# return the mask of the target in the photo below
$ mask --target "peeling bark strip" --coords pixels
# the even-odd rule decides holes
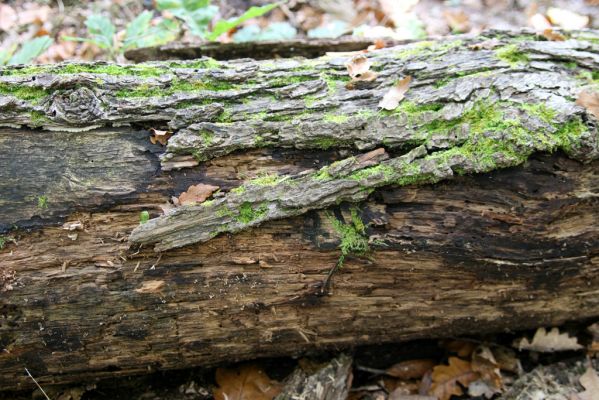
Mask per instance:
[[[567,42],[547,42],[533,35],[492,34],[482,37],[419,43],[368,53],[379,78],[349,91],[346,86],[345,56],[300,60],[218,62],[210,59],[123,66],[106,63],[0,68],[0,341],[0,389],[32,387],[33,383],[23,372],[25,366],[42,385],[141,373],[154,369],[174,369],[363,344],[528,328],[599,316],[599,168],[596,120],[573,102],[582,86],[595,86],[599,33],[578,32]],[[222,188],[213,199],[161,216],[160,205],[201,182]],[[329,296],[322,296],[323,281],[350,239],[373,251],[365,258],[347,257]],[[382,112],[375,105],[397,78],[412,75],[411,89],[395,111]],[[166,149],[150,143],[148,128],[174,131]],[[470,47],[494,35],[499,46],[478,51]],[[170,250],[157,254],[149,247],[130,246],[128,240]],[[141,211],[155,218],[140,226]]]

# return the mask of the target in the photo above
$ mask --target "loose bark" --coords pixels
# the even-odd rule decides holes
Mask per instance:
[[[595,118],[574,103],[578,90],[591,83],[599,58],[592,32],[577,32],[577,40],[550,43],[530,34],[497,36],[492,49],[479,49],[488,38],[469,38],[408,45],[367,53],[379,75],[374,82],[357,82],[348,90],[344,63],[352,56],[337,56],[315,60],[231,61],[198,60],[125,66],[104,64],[15,67],[0,70],[0,229],[3,247],[0,259],[0,389],[23,388],[33,384],[23,372],[26,366],[43,385],[177,368],[381,342],[534,327],[599,316],[598,137]],[[163,216],[162,206],[198,182],[221,187],[212,199],[197,205],[181,206]],[[396,112],[379,111],[376,104],[397,78],[412,75],[412,85]],[[166,147],[150,142],[150,127],[174,132]],[[324,281],[334,265],[343,264],[328,286]],[[140,226],[140,211],[149,211],[151,220]]]

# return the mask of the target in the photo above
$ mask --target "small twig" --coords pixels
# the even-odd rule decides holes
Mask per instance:
[[[330,287],[333,275],[336,273],[343,264],[345,257],[344,255],[341,255],[333,268],[330,269],[327,275],[321,288],[320,294],[323,295],[328,294]]]
[[[43,394],[47,400],[51,400],[50,398],[39,384],[31,374],[27,368],[25,368],[25,370],[30,378],[31,378],[39,389]]]

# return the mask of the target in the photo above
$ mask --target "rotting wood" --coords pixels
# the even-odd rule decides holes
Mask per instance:
[[[573,103],[578,89],[592,83],[598,55],[592,32],[577,32],[578,41],[548,42],[531,34],[501,36],[498,48],[474,51],[469,45],[486,39],[475,38],[416,44],[370,53],[381,78],[354,90],[345,89],[345,56],[306,61],[296,60],[218,62],[203,60],[122,67],[109,64],[40,66],[0,70],[0,124],[10,127],[0,129],[0,229],[4,247],[0,252],[0,389],[31,387],[24,366],[44,385],[225,362],[361,344],[534,327],[598,316],[599,184],[595,119]],[[365,257],[347,257],[329,292],[321,290],[326,275],[339,259],[340,238],[335,226],[352,223],[352,208],[364,226],[364,235],[372,252]],[[214,236],[214,226],[187,230],[187,235],[156,235],[163,221],[179,216],[178,224],[206,220],[199,208],[225,204],[232,207],[223,216],[239,224],[201,244],[202,235]],[[199,182],[221,187],[213,201],[160,217],[160,205]],[[381,113],[375,106],[397,76],[413,75],[412,87],[397,112]],[[127,242],[144,209],[154,217],[131,237],[170,250],[159,253]],[[149,127],[175,131],[165,151],[149,142]],[[268,141],[252,140],[249,129],[262,129]],[[287,195],[295,207],[278,208],[279,194]],[[488,139],[489,147],[477,148],[472,137]],[[252,218],[265,202],[267,219]],[[490,109],[491,120],[475,116]]]

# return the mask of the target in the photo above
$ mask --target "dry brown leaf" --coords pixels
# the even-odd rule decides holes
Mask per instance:
[[[564,41],[566,40],[565,36],[558,32],[553,31],[553,29],[549,28],[548,28],[544,30],[542,34],[547,40],[552,41]]]
[[[579,95],[577,101],[576,99],[576,104],[581,106],[585,108],[588,112],[595,116],[595,118],[599,119],[599,93],[595,92],[587,91],[582,91]]]
[[[552,26],[548,19],[543,15],[539,13],[536,13],[529,18],[528,23],[531,26],[536,30],[538,31],[542,31],[546,29],[550,29]]]
[[[186,192],[181,193],[176,202],[173,202],[177,205],[183,206],[202,202],[209,198],[219,187],[207,184],[203,184],[199,184],[190,186]]]
[[[30,4],[30,7],[19,11],[18,16],[18,24],[22,26],[23,25],[29,25],[35,23],[41,25],[45,23],[49,18],[52,13],[52,9],[48,6],[45,5],[41,6],[38,4]]]
[[[567,30],[580,29],[587,27],[590,21],[589,17],[585,15],[581,15],[569,10],[558,8],[552,7],[547,10],[547,16],[549,20],[552,24],[557,25]]]
[[[590,366],[589,366],[583,375],[579,379],[580,383],[585,389],[585,391],[574,395],[573,398],[577,400],[595,400],[599,399],[599,376],[595,370]]]
[[[442,340],[439,345],[444,348],[450,352],[457,354],[461,358],[467,359],[471,358],[472,354],[476,348],[477,344],[471,341],[461,340]]]
[[[480,391],[475,394],[469,391],[470,395],[475,396],[485,395],[488,398],[492,397],[495,393],[501,392],[503,388],[503,382],[498,362],[496,360],[491,350],[488,346],[481,345],[476,348],[472,355],[472,359],[471,363],[473,371],[478,372],[481,378],[480,383],[477,387]]]
[[[497,38],[493,38],[493,39],[486,40],[482,42],[473,44],[468,46],[470,49],[475,50],[489,50],[493,49],[501,44],[499,40]]]
[[[464,394],[462,387],[467,387],[471,382],[475,381],[481,377],[477,372],[473,371],[471,363],[456,357],[449,357],[449,365],[439,365],[434,368],[432,374],[432,385],[429,394],[436,396],[440,400],[449,400],[452,395],[460,396]]]
[[[272,380],[258,367],[254,365],[247,365],[234,369],[217,368],[216,372],[216,383],[220,386],[213,391],[215,400],[271,400],[281,391],[282,386],[279,382]]]
[[[166,146],[169,138],[173,135],[173,133],[169,131],[163,131],[152,128],[149,130],[151,130],[153,134],[150,138],[151,143],[154,144],[159,143],[164,146]]]
[[[400,80],[384,95],[383,99],[379,102],[378,106],[386,110],[395,110],[401,101],[404,97],[409,88],[411,81],[411,76],[407,76]]]
[[[422,378],[427,371],[432,370],[435,365],[435,361],[428,359],[416,359],[412,360],[409,360],[397,363],[385,370],[386,374],[393,377],[403,379],[418,379]]]
[[[368,47],[366,51],[372,51],[384,48],[386,47],[386,44],[384,40],[379,38],[380,39],[376,39],[374,44],[369,46]]]
[[[527,338],[522,338],[514,341],[513,346],[521,350],[528,350],[540,352],[550,352],[574,350],[578,350],[583,347],[577,342],[577,337],[571,337],[566,333],[560,334],[559,329],[557,328],[553,328],[548,332],[543,328],[538,328],[531,343]]]
[[[591,356],[594,355],[599,355],[599,323],[594,323],[587,328],[587,331],[593,336],[592,341],[589,345],[588,348],[588,352]]]
[[[8,32],[17,23],[18,19],[17,13],[11,6],[4,4],[0,4],[0,30]]]
[[[523,370],[520,361],[516,355],[515,351],[509,348],[501,346],[497,346],[492,350],[500,370],[511,372],[516,374],[520,374]]]
[[[372,63],[368,58],[363,55],[355,55],[350,61],[345,64],[349,75],[353,80],[371,80],[372,75],[374,74],[376,79],[376,74],[372,71],[369,70],[372,64]]]
[[[445,19],[450,28],[454,32],[468,32],[470,29],[470,24],[469,17],[464,11],[460,10],[454,10],[456,11],[449,10],[443,11],[443,14]]]

